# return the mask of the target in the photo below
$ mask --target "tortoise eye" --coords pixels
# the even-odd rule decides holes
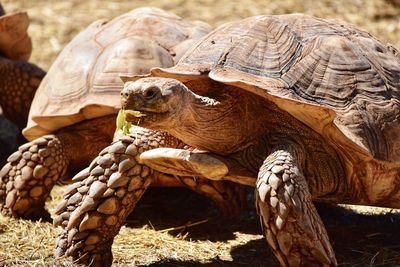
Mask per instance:
[[[155,97],[156,96],[158,92],[158,88],[154,87],[152,87],[147,89],[146,89],[144,93],[143,94],[146,99],[150,99]]]

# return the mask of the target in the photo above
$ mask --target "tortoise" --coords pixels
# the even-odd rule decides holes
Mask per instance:
[[[29,24],[29,19],[26,12],[15,12],[6,15],[4,10],[0,3],[0,65],[1,69],[0,84],[0,104],[4,116],[14,123],[21,131],[26,125],[30,106],[36,90],[45,74],[43,70],[34,64],[27,62],[31,54],[32,48],[31,40],[27,32]]]
[[[160,9],[152,8],[139,8],[110,20],[101,20],[94,22],[72,40],[62,51],[51,67],[35,95],[30,112],[27,126],[23,131],[24,136],[31,141],[23,145],[8,158],[8,162],[0,172],[0,209],[3,215],[33,219],[44,218],[49,219],[49,215],[44,208],[45,201],[55,183],[62,179],[66,181],[96,157],[99,152],[110,144],[114,137],[116,116],[120,106],[119,95],[123,85],[118,75],[126,75],[147,74],[152,67],[172,67],[194,41],[210,31],[210,26],[205,23],[197,21],[188,21]],[[234,194],[236,186],[225,182],[211,183],[207,180],[194,180],[190,177],[176,177],[156,173],[153,185],[170,186],[186,186],[213,199],[225,215],[234,215],[240,211],[241,200]],[[167,142],[181,147],[185,146],[181,141],[160,133],[167,138]],[[149,172],[148,168],[144,168],[143,172]],[[100,186],[97,193],[102,193]],[[85,169],[80,174],[84,176]]]
[[[122,113],[126,121],[152,130],[167,132],[190,146],[193,150],[170,148],[145,149],[132,160],[156,170],[175,175],[192,175],[214,180],[226,180],[255,187],[255,203],[266,240],[282,266],[332,266],[338,264],[323,223],[312,201],[358,204],[400,208],[400,64],[399,52],[392,45],[384,44],[366,32],[342,21],[328,20],[300,14],[288,14],[252,17],[222,25],[200,40],[171,68],[154,68],[148,76],[127,78],[122,93]],[[59,237],[57,248],[78,259],[96,261],[110,255],[110,244],[120,225],[110,230],[108,220],[124,220],[126,205],[117,199],[104,197],[90,207],[83,200],[66,221],[67,226]],[[136,200],[139,193],[147,188],[144,178],[128,174],[129,184],[135,184],[137,189],[131,191],[131,198]],[[117,172],[106,174],[105,182],[108,188],[121,173]],[[100,153],[100,158],[113,157],[116,144]],[[121,147],[135,140],[135,135],[129,135],[119,143]],[[104,215],[104,206],[112,206],[111,212]],[[99,162],[91,162],[91,168],[98,168]],[[86,179],[97,178],[93,174]]]

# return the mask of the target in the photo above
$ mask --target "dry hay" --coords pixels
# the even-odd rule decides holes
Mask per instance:
[[[158,188],[150,190],[140,202],[137,208],[121,230],[113,244],[114,266],[138,265],[169,266],[192,266],[198,264],[217,264],[228,263],[236,265],[246,264],[245,256],[254,254],[250,262],[260,266],[265,263],[269,263],[272,267],[276,262],[260,235],[257,220],[253,211],[238,220],[226,219],[221,219],[211,203],[185,189],[165,189]],[[56,229],[48,222],[36,222],[7,218],[0,216],[0,267],[2,263],[8,266],[47,266],[51,265],[74,266],[71,262],[63,258],[56,260],[52,255],[54,248],[54,241],[61,228]],[[47,203],[47,207],[51,213],[62,194],[62,188],[57,186],[52,193],[53,199]],[[240,249],[236,253],[232,253],[236,248]],[[159,194],[166,190],[167,194]],[[243,247],[246,252],[242,252]]]
[[[263,239],[255,212],[251,209],[238,219],[221,219],[212,205],[201,197],[186,191],[169,189],[154,189],[147,193],[114,242],[113,249],[115,266],[135,266],[140,265],[163,266],[247,266],[277,266],[275,259]],[[301,12],[327,18],[340,18],[359,26],[370,32],[385,42],[391,42],[400,48],[400,7],[394,5],[395,1],[356,0],[352,1],[344,0],[335,1],[291,0],[248,1],[230,0],[215,1],[211,0],[192,1],[176,0],[121,1],[89,0],[85,1],[77,0],[60,1],[50,0],[6,0],[2,2],[7,11],[20,10],[27,10],[32,21],[29,30],[33,40],[34,48],[31,60],[47,69],[60,51],[76,34],[96,19],[116,16],[133,8],[146,5],[160,7],[187,18],[205,20],[215,26],[236,19],[259,14],[279,14],[293,12]],[[349,206],[342,207],[323,207],[319,209],[325,222],[339,262],[341,266],[400,266],[400,233],[398,229],[400,222],[400,213],[394,210]],[[60,229],[55,229],[49,222],[34,222],[0,217],[0,266],[72,266],[69,260],[62,259],[55,261],[53,254],[55,238]],[[61,188],[57,187],[52,193],[53,198],[48,204],[50,213],[62,195]],[[190,222],[204,222],[195,226],[168,232],[159,231],[186,225]]]
[[[221,219],[212,204],[205,199],[185,189],[154,188],[147,192],[116,238],[113,246],[114,266],[243,266],[278,266],[270,250],[263,239],[254,209],[250,209],[237,219]],[[351,206],[355,211],[346,206],[342,207],[319,205],[319,210],[326,225],[339,262],[343,266],[397,266],[400,262],[400,235],[398,228],[400,221],[400,213],[394,210]],[[56,229],[48,222],[34,222],[0,217],[0,265],[13,266],[76,266],[66,259],[55,260],[52,255],[56,236],[61,229]],[[53,199],[48,203],[47,207],[51,213],[62,194],[62,188],[57,186],[52,193]],[[200,224],[190,227],[182,227],[195,222]],[[177,229],[167,232],[163,230],[172,228]]]

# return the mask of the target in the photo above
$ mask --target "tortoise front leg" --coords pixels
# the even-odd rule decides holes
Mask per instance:
[[[8,163],[0,170],[0,211],[3,215],[35,219],[39,217],[48,215],[44,208],[44,203],[56,181],[63,176],[66,171],[68,164],[68,160],[61,141],[57,135],[46,135],[23,145],[7,159]]]
[[[260,169],[255,191],[257,210],[260,216],[260,220],[266,239],[282,266],[328,266],[337,265],[334,253],[328,238],[328,236],[322,221],[317,212],[312,202],[306,179],[301,171],[301,161],[291,147],[287,146],[282,149],[278,149],[267,157]]]
[[[1,72],[0,87],[0,105],[6,117],[7,118],[18,126],[21,131],[26,125],[31,104],[36,91],[45,74],[45,72],[37,66],[33,64],[20,60],[10,60],[0,56],[0,68]]]
[[[148,137],[144,132],[136,134],[135,138],[125,137],[102,150],[98,157],[92,161],[89,167],[76,175],[73,179],[75,183],[69,186],[64,193],[64,198],[57,207],[55,212],[57,216],[54,220],[54,225],[61,225],[64,229],[58,239],[55,255],[59,257],[63,255],[72,256],[77,263],[91,264],[89,266],[111,266],[112,260],[111,246],[114,238],[125,221],[127,216],[132,212],[136,204],[152,181],[151,169],[137,163],[135,157],[145,150],[153,148],[152,141],[156,141],[157,136],[152,136],[150,142],[145,142]],[[158,136],[160,141],[162,136]]]
[[[78,262],[87,264],[91,263],[91,266],[110,266],[112,262],[111,246],[115,237],[128,216],[133,210],[136,204],[151,183],[157,181],[162,183],[166,181],[162,174],[154,171],[148,167],[138,163],[138,157],[142,152],[162,146],[180,147],[184,143],[164,133],[138,128],[139,130],[130,136],[123,137],[118,141],[103,150],[90,166],[72,179],[77,181],[66,190],[64,198],[54,212],[58,215],[54,221],[54,225],[60,225],[65,229],[59,236],[56,248],[56,257],[64,255],[71,256]],[[241,196],[229,187],[225,188],[220,184],[214,186],[205,180],[191,181],[184,177],[180,183],[208,196],[218,203],[232,201],[234,206],[241,202],[233,200]],[[219,206],[227,210],[228,214],[237,210],[225,204]],[[172,183],[176,184],[176,178]]]

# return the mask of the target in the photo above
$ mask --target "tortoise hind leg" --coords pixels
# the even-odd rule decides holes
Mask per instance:
[[[277,150],[266,158],[260,170],[255,190],[256,200],[256,205],[265,237],[282,266],[333,266],[337,265],[334,253],[329,241],[325,228],[311,200],[311,195],[309,191],[307,183],[299,168],[299,164],[294,153],[290,152],[290,149]]]
[[[0,170],[0,210],[3,215],[35,219],[48,214],[44,210],[44,203],[56,181],[66,172],[68,161],[61,142],[59,138],[55,135],[48,135],[37,139],[23,145],[7,159],[8,163]]]

